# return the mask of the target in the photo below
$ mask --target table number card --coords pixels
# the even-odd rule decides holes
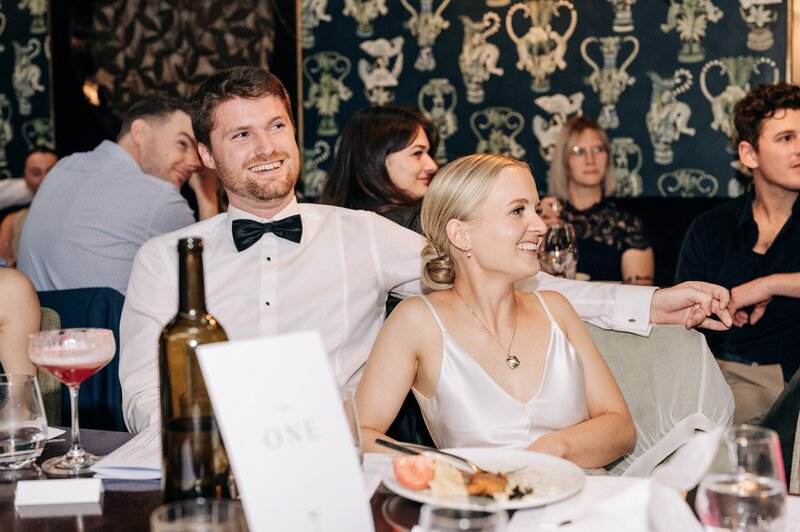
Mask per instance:
[[[302,530],[312,532],[332,530],[373,531],[373,521],[353,442],[325,351],[318,332],[307,332],[240,341],[209,344],[197,348],[199,361],[234,472],[250,529],[254,531],[269,530]]]

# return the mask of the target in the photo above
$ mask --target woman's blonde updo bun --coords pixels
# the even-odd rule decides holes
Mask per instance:
[[[493,183],[503,168],[510,166],[520,167],[530,171],[526,164],[511,158],[495,154],[479,154],[462,157],[448,164],[440,170],[432,181],[422,203],[420,220],[422,233],[428,242],[421,253],[423,266],[421,275],[424,283],[433,290],[440,290],[452,287],[456,276],[455,263],[452,253],[454,248],[448,238],[446,230],[447,223],[453,219],[469,223],[477,217],[479,207],[486,198]]]

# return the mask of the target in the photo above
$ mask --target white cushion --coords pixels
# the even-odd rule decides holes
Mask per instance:
[[[708,347],[704,336],[699,332],[675,325],[654,326],[648,338],[628,333],[609,331],[587,324],[587,328],[616,379],[630,409],[636,429],[637,441],[633,451],[606,467],[612,475],[633,476],[649,476],[655,467],[688,441],[697,430],[708,431],[717,426],[731,426],[734,408],[733,395]]]

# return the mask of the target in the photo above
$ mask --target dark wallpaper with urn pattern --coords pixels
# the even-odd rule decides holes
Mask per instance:
[[[46,0],[15,0],[0,3],[0,70],[3,74],[0,78],[0,178],[21,176],[25,156],[30,149],[37,146],[53,147],[50,83],[50,42],[48,36],[48,4]]]
[[[711,197],[739,195],[743,190],[737,178],[736,158],[729,146],[732,105],[754,84],[786,79],[788,23],[791,1],[768,0],[302,0],[302,30],[305,133],[303,138],[306,194],[315,196],[325,178],[342,125],[360,107],[389,102],[418,106],[434,120],[442,135],[440,161],[476,152],[499,152],[529,161],[540,189],[546,189],[545,179],[555,137],[566,119],[579,112],[599,118],[611,138],[619,196]]]

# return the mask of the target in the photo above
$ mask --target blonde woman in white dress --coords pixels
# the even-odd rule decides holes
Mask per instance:
[[[423,278],[433,293],[403,301],[387,320],[375,342],[356,395],[366,451],[386,451],[373,440],[384,436],[410,388],[417,399],[437,447],[497,447],[537,451],[563,457],[586,469],[604,466],[634,448],[635,428],[621,392],[576,312],[562,295],[551,291],[529,294],[515,291],[514,283],[539,272],[536,250],[547,228],[540,218],[540,202],[530,170],[524,163],[498,155],[473,155],[456,160],[439,172],[422,204],[421,226],[429,245],[423,250]]]

